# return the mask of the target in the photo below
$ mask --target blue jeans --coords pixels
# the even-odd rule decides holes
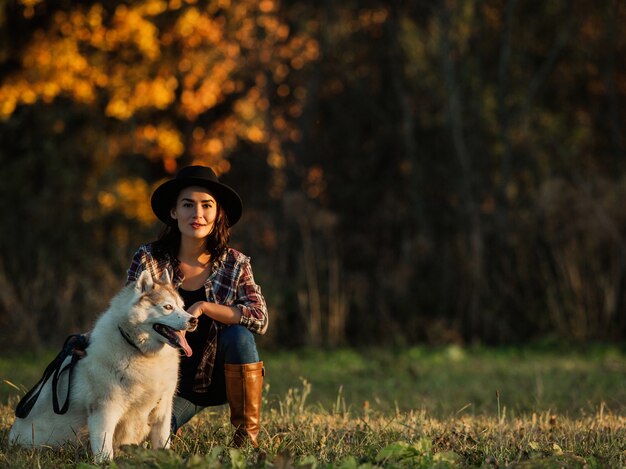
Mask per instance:
[[[259,357],[253,334],[246,327],[239,325],[232,325],[218,330],[216,358],[208,393],[211,402],[206,406],[199,406],[179,396],[175,396],[173,404],[172,427],[173,432],[189,421],[196,414],[208,406],[222,405],[227,403],[224,369],[224,364],[246,364],[259,362]]]

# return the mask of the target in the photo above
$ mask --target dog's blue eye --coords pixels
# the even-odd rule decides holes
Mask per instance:
[[[173,306],[170,304],[166,304],[162,307],[164,307],[164,309],[169,310],[173,310]]]

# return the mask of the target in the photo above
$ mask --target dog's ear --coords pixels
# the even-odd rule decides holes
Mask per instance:
[[[166,284],[170,284],[172,283],[172,279],[168,270],[166,269],[165,269],[160,279],[161,282]]]
[[[140,293],[144,293],[153,289],[154,283],[153,279],[150,273],[146,270],[143,270],[138,279],[136,284],[136,288]]]

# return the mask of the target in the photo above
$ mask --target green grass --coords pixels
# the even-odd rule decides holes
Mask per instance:
[[[626,353],[618,348],[600,347],[579,351],[562,351],[531,349],[465,349],[450,347],[438,349],[414,348],[399,350],[306,350],[261,353],[267,368],[261,451],[246,449],[239,451],[226,447],[231,432],[226,408],[208,409],[185,426],[182,437],[174,439],[171,451],[156,451],[144,448],[127,448],[110,467],[345,467],[626,467]],[[0,401],[8,404],[0,409],[0,467],[92,467],[88,449],[79,445],[44,451],[8,447],[6,439],[18,393],[12,385],[0,384]],[[35,354],[25,357],[0,357],[0,378],[24,389],[35,383],[53,354]]]
[[[493,350],[485,349],[467,350],[456,347],[437,349],[412,348],[400,351],[376,350],[366,351],[342,350],[331,352],[308,350],[296,353],[286,352],[270,354],[266,357],[270,395],[281,397],[302,378],[313,384],[309,403],[318,403],[327,408],[335,405],[339,393],[352,410],[358,410],[364,406],[385,412],[395,411],[424,410],[435,417],[444,418],[460,414],[481,415],[493,415],[497,410],[496,390],[499,394],[501,411],[505,407],[510,416],[551,411],[576,417],[596,412],[602,403],[612,411],[623,414],[626,409],[626,359],[624,353],[614,348],[587,350],[583,352],[551,352],[532,350]]]

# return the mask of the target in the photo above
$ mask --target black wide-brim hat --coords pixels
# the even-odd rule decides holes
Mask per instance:
[[[198,186],[206,188],[213,196],[226,213],[229,226],[233,226],[241,217],[243,207],[241,199],[235,190],[219,181],[214,171],[208,167],[195,165],[183,168],[177,173],[174,179],[167,181],[158,187],[154,192],[151,199],[151,205],[154,213],[160,220],[169,225],[174,225],[178,222],[171,217],[170,211],[175,207],[177,197],[182,189],[192,186]]]

